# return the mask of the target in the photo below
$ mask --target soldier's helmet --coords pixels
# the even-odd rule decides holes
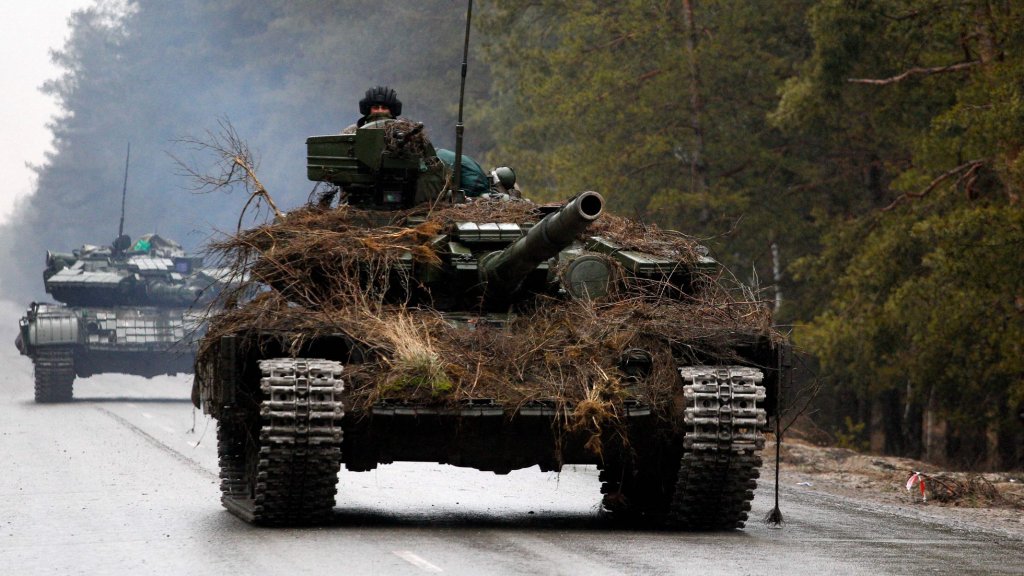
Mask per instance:
[[[371,111],[371,107],[375,105],[380,105],[387,106],[395,118],[401,115],[402,107],[402,103],[398,98],[395,90],[386,86],[377,86],[367,90],[363,99],[359,100],[359,112],[364,116],[368,116]]]
[[[499,184],[506,189],[512,189],[516,183],[516,175],[512,168],[504,166],[501,166],[492,171],[492,177],[495,184]]]

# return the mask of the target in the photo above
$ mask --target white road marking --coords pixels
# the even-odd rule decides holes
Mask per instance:
[[[141,415],[146,418],[148,419],[152,419],[153,417],[153,415],[149,413],[145,412],[141,412]]]
[[[440,573],[444,571],[441,568],[433,564],[410,551],[402,550],[398,551],[392,551],[393,554],[424,571],[434,573]]]

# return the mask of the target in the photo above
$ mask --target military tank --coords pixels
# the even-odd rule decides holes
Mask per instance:
[[[406,137],[421,131],[401,120],[367,123],[353,133],[308,138],[308,179],[335,186],[343,201],[337,208],[314,203],[215,245],[260,289],[252,300],[227,297],[200,345],[193,393],[197,406],[217,419],[222,505],[237,516],[258,524],[285,525],[323,522],[333,515],[340,466],[363,472],[394,461],[435,462],[499,473],[534,466],[553,472],[570,463],[599,466],[604,508],[616,516],[682,529],[735,529],[745,525],[761,463],[764,429],[778,413],[777,393],[789,374],[789,343],[772,329],[764,306],[723,287],[721,267],[700,246],[683,236],[608,215],[602,194],[587,190],[558,205],[541,205],[500,194],[469,199],[446,191],[425,202],[420,174],[430,174],[429,146],[409,146]]]
[[[42,403],[71,401],[74,379],[111,371],[148,377],[192,371],[201,314],[191,308],[211,300],[220,282],[220,270],[204,267],[202,257],[187,256],[178,243],[155,234],[147,234],[132,242],[127,235],[120,236],[110,246],[84,245],[70,253],[47,252],[44,276],[45,290],[58,302],[52,303],[33,302],[19,322],[20,331],[15,343],[22,354],[30,357],[34,363],[35,400]]]

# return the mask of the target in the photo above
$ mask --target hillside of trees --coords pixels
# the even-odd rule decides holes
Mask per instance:
[[[584,189],[600,190],[614,212],[692,234],[776,307],[777,322],[789,329],[803,356],[798,387],[819,389],[806,417],[844,445],[980,469],[1024,467],[1024,153],[1024,4],[1016,0],[618,0],[478,0],[475,4],[466,117],[469,153],[486,163],[515,166],[527,195],[542,202],[560,199]],[[0,231],[15,273],[3,280],[5,293],[36,293],[42,251],[113,239],[125,142],[132,141],[133,171],[128,220],[199,244],[214,228],[231,226],[240,199],[191,195],[167,152],[176,138],[215,129],[226,116],[262,157],[261,175],[279,203],[298,205],[312,188],[304,179],[304,137],[336,131],[352,120],[363,89],[384,82],[398,89],[407,115],[426,122],[436,144],[452,146],[466,6],[461,0],[380,3],[361,0],[188,0],[182,3],[101,1],[74,16],[72,38],[55,57],[67,72],[44,87],[67,111],[53,122],[57,150],[39,168],[39,190]]]

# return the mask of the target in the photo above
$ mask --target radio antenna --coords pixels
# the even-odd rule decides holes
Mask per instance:
[[[125,207],[127,187],[128,177],[128,171],[130,156],[130,143],[129,141],[127,148],[122,196],[122,200],[120,220],[118,234],[117,238],[120,238],[123,234],[123,230],[125,215]]]
[[[463,108],[465,87],[468,64],[468,54],[473,0],[468,0],[463,58],[461,68],[461,77],[458,116],[456,127],[456,144],[454,164],[454,173],[453,202],[461,202],[463,198],[461,187],[462,157],[463,137],[464,130],[463,119]]]

